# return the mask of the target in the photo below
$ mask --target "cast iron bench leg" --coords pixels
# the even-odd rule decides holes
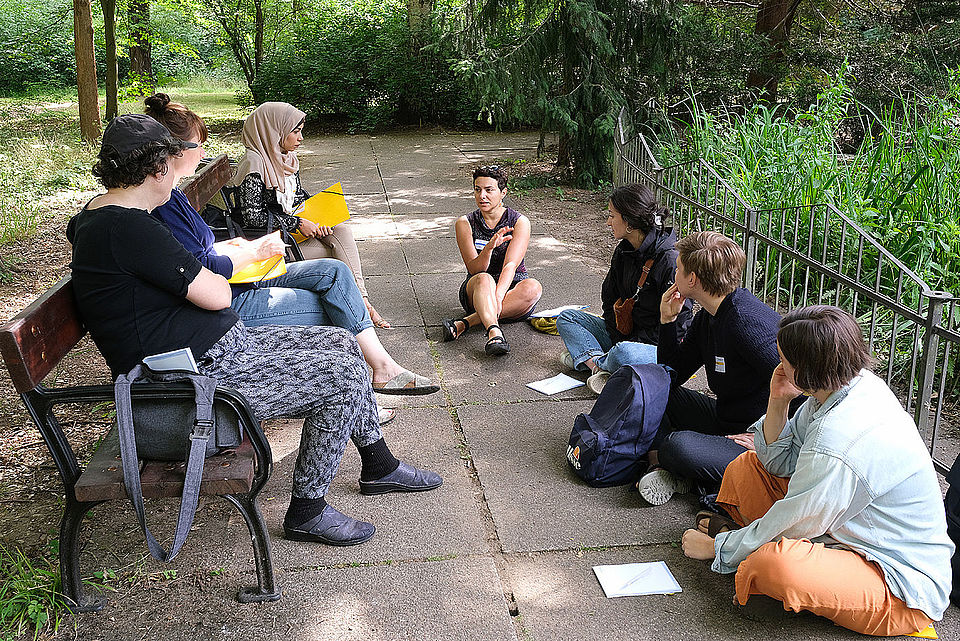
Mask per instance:
[[[281,593],[276,589],[274,576],[271,547],[266,525],[257,505],[255,497],[239,494],[232,494],[223,496],[236,506],[245,519],[251,538],[258,580],[258,587],[244,587],[238,593],[237,600],[243,603],[276,601],[281,598]]]
[[[60,531],[59,553],[62,590],[68,601],[68,608],[75,612],[96,612],[102,610],[107,600],[102,596],[92,597],[84,594],[82,580],[79,568],[79,532],[85,513],[101,502],[86,503],[80,502],[68,497],[63,514]]]

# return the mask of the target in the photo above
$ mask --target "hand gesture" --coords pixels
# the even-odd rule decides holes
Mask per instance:
[[[255,260],[263,260],[272,256],[283,254],[286,248],[286,244],[280,238],[280,230],[264,236],[259,239],[251,243],[254,247]]]
[[[804,392],[790,382],[787,376],[782,363],[780,363],[775,369],[771,378],[770,387],[770,401],[786,401],[788,402]]]
[[[513,227],[503,227],[496,232],[484,248],[491,251],[496,248],[512,239],[512,235]]]
[[[699,560],[712,560],[715,556],[715,551],[714,538],[696,529],[688,529],[682,534],[681,545],[684,553],[687,557]]]
[[[727,435],[726,437],[748,450],[755,451],[754,436],[752,433],[741,433],[739,434]]]
[[[670,323],[675,321],[683,307],[686,300],[681,294],[676,283],[673,283],[664,293],[661,300],[660,309],[661,323],[664,324]]]

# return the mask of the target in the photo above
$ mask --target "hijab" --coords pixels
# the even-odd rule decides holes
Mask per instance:
[[[305,113],[289,104],[282,102],[266,102],[255,109],[244,121],[241,140],[247,150],[239,164],[236,174],[229,184],[234,186],[240,184],[246,176],[252,173],[258,173],[262,178],[266,188],[285,192],[285,177],[294,174],[299,170],[299,162],[295,152],[287,152],[281,146],[282,140],[298,126],[305,118]]]

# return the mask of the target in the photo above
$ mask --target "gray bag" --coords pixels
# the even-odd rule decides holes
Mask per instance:
[[[205,458],[225,448],[238,447],[243,438],[237,415],[219,403],[215,410],[213,401],[217,383],[216,379],[186,371],[156,373],[145,366],[137,365],[129,374],[118,376],[115,386],[115,399],[124,483],[145,536],[151,555],[160,561],[170,561],[175,557],[188,535],[196,511]],[[169,552],[164,551],[146,525],[139,466],[139,457],[156,460],[185,460],[187,464],[183,491],[174,540]],[[189,380],[194,386],[196,402],[193,407],[179,399],[138,399],[135,405],[131,404],[131,385],[141,378],[169,381]]]

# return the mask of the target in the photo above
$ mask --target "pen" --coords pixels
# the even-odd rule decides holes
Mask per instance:
[[[622,592],[637,582],[641,579],[646,577],[651,571],[651,567],[648,566],[640,570],[635,576],[630,579],[620,587],[617,591],[618,593]]]

